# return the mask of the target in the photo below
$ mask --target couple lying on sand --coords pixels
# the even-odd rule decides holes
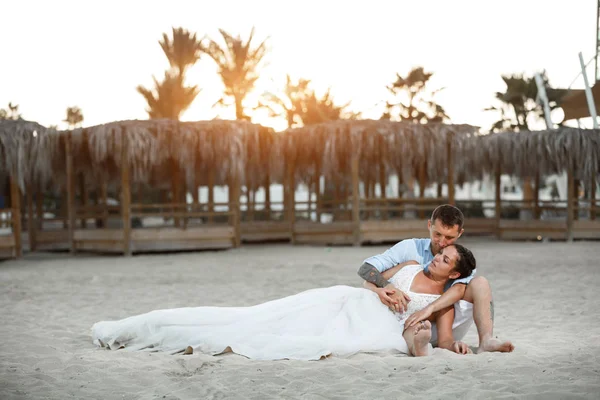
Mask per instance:
[[[330,355],[345,356],[360,352],[396,352],[418,356],[428,355],[432,345],[461,354],[470,352],[468,346],[461,341],[474,320],[479,336],[478,352],[492,351],[511,352],[514,348],[512,343],[493,338],[494,311],[490,286],[485,278],[475,275],[476,262],[472,252],[455,242],[463,232],[464,217],[459,208],[443,204],[435,209],[428,223],[431,238],[403,240],[383,253],[366,259],[357,273],[365,280],[363,288],[336,286],[310,290],[284,298],[249,307],[201,307],[158,310],[117,321],[101,321],[92,326],[93,341],[97,346],[118,349],[217,354],[230,351],[253,359],[268,360],[285,359],[316,360]]]

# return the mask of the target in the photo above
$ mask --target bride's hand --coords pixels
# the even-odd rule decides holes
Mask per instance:
[[[405,325],[407,328],[412,326],[421,321],[427,320],[432,314],[433,312],[432,308],[428,306],[423,309],[419,311],[414,313],[406,320]]]
[[[395,310],[395,302],[390,296],[394,294],[396,291],[395,287],[392,285],[387,285],[386,287],[382,288],[378,288],[374,290],[377,294],[379,297],[381,302],[389,308],[393,310],[394,308]]]
[[[411,300],[409,296],[405,293],[402,291],[397,289],[394,294],[393,293],[390,297],[394,302],[394,306],[395,304],[394,310],[398,312],[404,312],[408,309],[408,304]]]

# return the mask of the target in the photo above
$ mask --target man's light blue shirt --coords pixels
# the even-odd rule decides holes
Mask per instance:
[[[373,266],[381,273],[401,263],[413,260],[424,266],[425,272],[435,255],[431,252],[431,239],[424,239],[415,238],[411,239],[406,239],[401,241],[381,254],[367,258],[364,262]],[[477,270],[473,270],[472,274],[468,277],[454,280],[446,286],[446,290],[456,283],[461,283],[468,284],[475,274]]]

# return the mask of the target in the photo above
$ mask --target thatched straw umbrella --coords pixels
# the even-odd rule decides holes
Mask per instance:
[[[32,242],[33,226],[33,210],[32,195],[35,187],[42,187],[50,180],[52,173],[52,159],[54,147],[47,145],[55,136],[53,130],[49,130],[38,123],[22,120],[1,120],[0,125],[0,175],[9,176],[11,184],[10,194],[13,222],[12,222],[17,257],[21,255],[21,212],[20,199],[22,191],[27,195],[28,223],[28,231]],[[41,197],[38,206],[38,213],[41,213]],[[4,182],[0,182],[4,187]]]
[[[287,130],[289,137],[286,161],[295,163],[296,176],[299,182],[310,183],[314,178],[315,169],[319,169],[325,178],[343,187],[351,187],[351,159],[354,154],[359,160],[359,180],[365,183],[365,191],[368,197],[374,196],[374,184],[379,181],[384,195],[385,182],[390,175],[397,175],[401,181],[410,181],[417,176],[422,186],[435,182],[444,182],[448,181],[449,151],[448,144],[454,149],[464,148],[468,140],[476,134],[477,128],[469,125],[419,124],[389,121],[359,120],[341,120]]]

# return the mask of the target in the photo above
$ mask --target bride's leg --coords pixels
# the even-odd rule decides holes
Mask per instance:
[[[422,321],[404,331],[403,335],[407,343],[409,351],[413,356],[428,356],[428,346],[431,336],[431,323],[428,321]]]

